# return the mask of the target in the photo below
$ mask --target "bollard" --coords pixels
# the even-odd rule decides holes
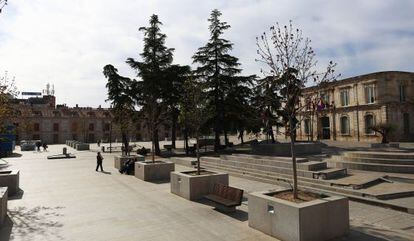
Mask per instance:
[[[63,154],[66,155],[67,153],[67,148],[65,147],[63,147]]]

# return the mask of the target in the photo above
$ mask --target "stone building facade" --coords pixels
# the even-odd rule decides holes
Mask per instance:
[[[68,107],[65,105],[55,105],[55,96],[51,95],[45,95],[40,98],[17,99],[13,100],[14,116],[11,121],[16,128],[16,138],[17,142],[21,140],[41,140],[49,144],[65,143],[66,140],[76,140],[84,142],[93,143],[99,140],[107,143],[110,139],[112,142],[121,141],[121,135],[119,127],[113,121],[113,116],[109,108],[73,107]],[[150,140],[149,132],[143,123],[135,122],[130,125],[128,132],[131,141],[146,141]],[[163,140],[171,135],[170,130],[168,126],[161,126],[159,132],[159,139]]]
[[[388,71],[363,75],[345,79],[326,84],[322,86],[305,88],[301,100],[301,112],[297,119],[300,121],[300,128],[296,131],[298,140],[315,140],[326,139],[344,141],[379,142],[381,139],[381,135],[373,131],[370,127],[381,123],[388,123],[392,125],[394,129],[390,136],[390,141],[414,141],[414,73],[410,72]]]

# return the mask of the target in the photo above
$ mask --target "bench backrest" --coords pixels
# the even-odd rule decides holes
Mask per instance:
[[[236,188],[224,185],[219,183],[215,183],[214,185],[212,194],[219,196],[228,200],[234,201],[241,205],[242,200],[243,196],[243,190]]]

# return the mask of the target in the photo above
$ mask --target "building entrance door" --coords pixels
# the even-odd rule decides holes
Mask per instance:
[[[322,139],[330,139],[330,122],[329,117],[325,116],[326,117],[321,117],[320,119],[322,130],[322,131],[321,135]]]

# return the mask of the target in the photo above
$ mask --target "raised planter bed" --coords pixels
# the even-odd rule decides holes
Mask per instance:
[[[228,186],[229,182],[229,175],[226,173],[215,172],[202,170],[201,175],[196,175],[196,171],[176,172],[171,172],[171,192],[186,199],[191,200],[197,200],[202,198],[206,195],[211,193],[213,189],[215,183],[219,183]]]
[[[0,187],[8,187],[8,195],[11,196],[16,195],[19,190],[19,170],[3,170],[1,171],[0,172]]]
[[[252,153],[258,155],[282,156],[291,156],[291,148],[290,143],[258,143],[260,144],[252,145]],[[312,142],[296,142],[295,145],[295,151],[297,155],[298,155],[321,154],[322,150],[321,147],[322,147],[320,143]]]
[[[119,170],[126,162],[132,159],[135,162],[139,161],[141,162],[145,161],[145,157],[141,155],[131,155],[129,156],[115,156],[114,159],[114,167]]]
[[[175,169],[175,164],[171,162],[164,160],[158,160],[154,162],[150,161],[140,162],[135,162],[135,177],[145,181],[167,180],[170,179],[170,173],[174,171]]]
[[[282,189],[277,191],[254,192],[249,194],[248,200],[249,226],[284,241],[321,241],[330,240],[347,234],[349,230],[349,206],[347,197],[331,196],[322,196],[313,200],[298,203],[275,197],[274,196],[291,189]]]
[[[0,187],[0,226],[1,228],[5,220],[7,214],[7,210],[8,192],[8,188],[6,187]]]

